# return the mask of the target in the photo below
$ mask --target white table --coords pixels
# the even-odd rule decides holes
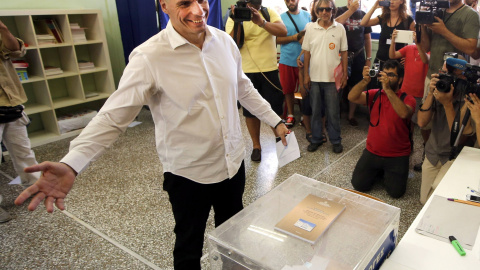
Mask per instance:
[[[426,269],[447,269],[451,270],[456,269],[480,269],[480,232],[478,233],[473,250],[466,250],[466,256],[460,256],[450,243],[443,242],[417,233],[415,229],[422,218],[434,195],[444,196],[442,197],[465,199],[467,185],[478,190],[480,182],[480,149],[465,147],[450,168],[441,182],[413,222],[394,251],[381,267],[382,270],[417,269],[425,270]]]

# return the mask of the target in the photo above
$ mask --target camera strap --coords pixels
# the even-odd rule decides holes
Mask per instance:
[[[286,12],[293,24],[298,34],[300,32],[298,27],[292,17],[290,13],[288,11]]]
[[[450,145],[452,147],[454,146],[456,139],[459,134],[460,126],[461,104],[457,109],[455,115],[454,121],[451,128]]]
[[[378,112],[379,112],[379,116],[376,125],[372,124],[371,119],[371,113],[373,109],[373,107],[376,101],[381,94],[382,89],[379,89],[374,95],[371,105],[370,107],[369,105],[369,124],[371,127],[375,127],[379,125],[381,108],[381,101],[379,101]],[[369,91],[366,91],[366,97],[368,103],[369,97]]]

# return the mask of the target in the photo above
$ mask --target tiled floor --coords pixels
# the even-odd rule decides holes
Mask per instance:
[[[149,112],[143,109],[138,118],[143,123],[126,131],[110,150],[78,177],[74,187],[67,198],[67,210],[63,212],[57,210],[52,214],[47,214],[43,206],[35,212],[28,212],[26,205],[18,207],[12,203],[22,188],[7,184],[16,176],[9,160],[0,166],[0,192],[4,198],[0,205],[15,217],[12,221],[0,225],[0,269],[173,269],[172,251],[174,242],[173,221],[167,194],[162,190],[162,167],[155,152],[153,125]],[[354,167],[364,148],[368,124],[365,115],[359,114],[360,127],[350,127],[344,116],[342,122],[342,133],[344,149],[343,154],[334,154],[329,142],[313,153],[306,151],[307,146],[304,129],[297,124],[293,129],[297,136],[301,151],[301,158],[279,169],[276,155],[273,135],[269,127],[262,125],[262,163],[250,162],[251,144],[245,125],[242,130],[247,144],[245,163],[247,179],[244,204],[249,204],[275,187],[294,173],[298,173],[338,187],[351,188],[350,179]],[[402,209],[399,233],[402,236],[421,208],[419,197],[421,174],[412,171],[406,194],[400,199],[391,199],[379,183],[370,194]],[[57,161],[68,151],[69,139],[34,148],[38,161]],[[419,134],[415,132],[416,150],[411,160],[412,165],[420,159]],[[203,268],[209,269],[208,259],[204,255]],[[213,221],[211,217],[207,230],[213,230]]]

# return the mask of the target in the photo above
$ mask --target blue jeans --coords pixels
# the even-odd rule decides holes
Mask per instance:
[[[311,127],[312,131],[312,143],[320,143],[323,141],[322,106],[322,91],[325,99],[325,111],[327,119],[327,130],[329,139],[332,144],[337,144],[341,143],[340,116],[340,112],[339,95],[336,89],[334,82],[311,82],[310,96],[312,111]]]

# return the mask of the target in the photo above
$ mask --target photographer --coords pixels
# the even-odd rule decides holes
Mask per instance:
[[[23,57],[26,53],[24,42],[14,37],[4,23],[0,20],[0,99],[0,141],[2,141],[7,149],[11,158],[15,171],[20,177],[22,184],[26,186],[32,185],[40,176],[40,173],[24,173],[24,168],[37,164],[34,153],[31,149],[26,127],[31,122],[23,110],[23,103],[27,102],[27,97],[11,60],[13,58]],[[11,216],[4,210],[0,207],[0,223],[6,222],[11,220]],[[0,194],[0,203],[3,197]],[[0,147],[0,156],[2,151]]]
[[[446,52],[455,52],[462,54],[473,55],[475,52],[479,35],[480,25],[479,14],[470,7],[463,4],[462,0],[449,0],[450,7],[442,11],[438,11],[435,17],[436,22],[426,25],[422,23],[421,32],[421,43],[425,52],[430,52],[431,55],[427,77],[431,79],[431,74],[438,73],[442,66],[444,61],[443,57]]]
[[[242,67],[245,74],[251,81],[262,97],[268,101],[277,115],[283,116],[283,102],[284,98],[280,82],[277,61],[276,36],[283,37],[287,35],[287,30],[280,17],[275,10],[261,6],[262,0],[251,0],[245,5],[251,12],[251,19],[241,22],[235,23],[231,16],[227,21],[226,30],[235,40],[239,40],[234,35],[236,26],[238,35],[244,36],[244,41],[238,43],[242,59]],[[253,150],[251,156],[251,160],[257,162],[261,162],[260,127],[261,121],[245,108],[243,108],[243,114],[245,117],[248,130],[253,143]],[[232,6],[232,14],[235,18],[235,6]],[[275,135],[279,137],[274,128],[272,129]],[[239,1],[237,4],[245,4],[246,2]]]
[[[429,86],[429,91],[423,103],[419,109],[418,116],[418,124],[421,128],[427,125],[431,122],[432,130],[430,137],[425,146],[426,157],[422,166],[422,179],[420,197],[420,202],[424,204],[437,186],[454,161],[450,159],[452,149],[451,142],[451,129],[456,117],[462,121],[467,108],[463,99],[464,93],[458,83],[456,87],[445,79],[439,84],[439,74],[433,74]],[[449,75],[453,76],[456,80],[465,78],[462,75],[462,70],[450,67]],[[462,134],[467,135],[472,134],[473,130],[469,120]],[[447,66],[443,70],[447,72]],[[461,139],[464,142],[465,137]]]
[[[386,190],[391,197],[398,198],[405,194],[409,168],[409,156],[411,152],[410,119],[414,112],[416,104],[414,97],[401,93],[399,89],[404,77],[404,68],[397,60],[389,60],[384,63],[383,71],[379,71],[379,79],[383,89],[373,89],[364,91],[371,80],[371,75],[375,76],[377,71],[369,70],[368,65],[363,68],[363,80],[353,87],[348,96],[349,101],[362,105],[367,105],[370,110],[370,125],[368,133],[366,147],[354,170],[351,182],[355,190],[362,191],[367,191],[371,189],[378,178],[383,176]]]

